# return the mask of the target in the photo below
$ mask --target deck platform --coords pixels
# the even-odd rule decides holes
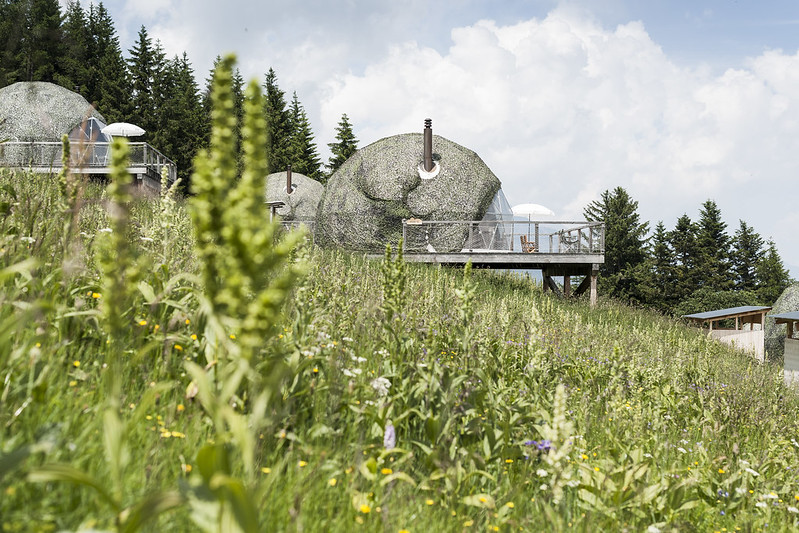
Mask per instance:
[[[589,290],[591,304],[595,306],[597,298],[597,277],[600,265],[604,263],[604,224],[600,222],[572,221],[521,221],[515,220],[477,221],[424,221],[412,219],[403,222],[403,254],[407,262],[462,266],[470,261],[475,268],[526,270],[538,270],[542,272],[544,291],[550,290],[564,296],[577,296]],[[466,245],[459,251],[440,252],[435,249],[443,244],[450,245],[462,236]],[[572,292],[571,276],[586,276],[581,284]],[[563,276],[562,290],[552,278]]]

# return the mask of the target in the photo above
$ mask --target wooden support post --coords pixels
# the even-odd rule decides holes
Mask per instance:
[[[736,316],[735,321],[735,330],[739,330],[739,317]]]
[[[581,283],[573,293],[575,297],[582,295],[585,291],[589,289],[591,280],[590,277],[590,272],[586,275],[585,275]]]
[[[792,338],[793,336],[793,327],[794,323],[792,322],[787,322],[786,327],[787,325],[787,338]]]
[[[564,275],[564,281],[563,288],[564,296],[568,298],[569,297],[571,296],[571,291],[570,276],[566,275]]]
[[[598,265],[594,265],[595,268],[592,268],[590,275],[590,305],[592,308],[596,306],[597,302],[597,283],[598,269]]]

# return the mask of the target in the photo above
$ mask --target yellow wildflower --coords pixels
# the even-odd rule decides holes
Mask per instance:
[[[298,463],[298,466],[302,468],[303,467],[307,466],[308,463],[306,461],[302,460],[301,459]]]
[[[506,507],[511,508],[511,509],[515,507],[515,504],[511,501],[510,501],[506,503]]]
[[[385,475],[389,475],[393,473],[393,470],[390,468],[382,468],[381,470],[381,474]]]
[[[144,320],[140,320],[138,324],[141,326],[145,326],[147,325],[147,321],[143,319]]]
[[[428,499],[425,501],[426,505],[431,506],[435,504],[434,500],[430,499]]]
[[[332,487],[334,487],[337,483],[337,482],[336,478],[332,478],[328,480],[328,485]]]
[[[80,367],[80,361],[76,360],[74,361],[73,362],[73,366],[77,368],[78,367]]]
[[[367,514],[371,512],[371,508],[369,505],[365,504],[361,504],[359,508],[360,512],[364,514]]]
[[[271,468],[267,467],[262,467],[261,470],[263,473],[267,474],[271,473]]]
[[[185,410],[185,406],[182,404],[178,404],[177,407],[177,411],[180,412],[184,411]]]
[[[725,472],[725,470],[721,468],[719,468],[718,471],[719,474],[724,474]]]
[[[175,350],[179,351],[183,351],[183,347],[181,345],[177,344],[174,345]]]
[[[101,298],[101,294],[96,292],[93,292],[91,295],[92,298],[97,299]]]
[[[463,523],[464,527],[471,527],[474,523],[474,521],[472,520],[467,520]]]

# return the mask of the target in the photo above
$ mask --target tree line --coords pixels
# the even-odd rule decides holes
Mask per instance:
[[[83,8],[77,0],[71,0],[62,11],[58,0],[0,0],[0,88],[21,81],[43,81],[55,83],[81,94],[99,110],[109,123],[123,121],[135,123],[148,132],[140,140],[148,142],[176,163],[179,175],[187,191],[193,158],[199,150],[207,146],[210,138],[210,93],[213,71],[208,76],[204,87],[198,87],[187,53],[168,59],[160,42],[152,39],[143,25],[139,31],[136,42],[124,57],[112,19],[102,2]],[[343,114],[336,129],[335,142],[329,144],[332,154],[327,164],[322,163],[307,114],[295,91],[289,103],[278,85],[276,73],[271,69],[265,74],[263,84],[265,95],[264,113],[268,128],[269,172],[285,171],[289,164],[293,170],[323,183],[358,147],[348,115]],[[244,80],[237,70],[233,81],[237,116],[242,114]],[[240,131],[235,136],[240,146]]]
[[[710,199],[703,203],[695,222],[686,213],[678,218],[674,227],[669,231],[661,220],[650,235],[649,222],[642,221],[637,211],[639,205],[621,186],[603,193],[583,210],[588,221],[605,221],[605,263],[600,267],[599,290],[604,294],[635,304],[656,309],[667,314],[681,315],[710,310],[748,305],[772,305],[792,281],[772,239],[766,240],[742,219],[733,234],[729,233],[716,203]]]

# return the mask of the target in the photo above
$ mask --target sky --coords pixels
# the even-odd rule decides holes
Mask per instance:
[[[326,161],[340,115],[347,113],[361,146],[398,133],[421,132],[425,118],[433,119],[433,131],[476,152],[500,179],[509,204],[540,203],[552,209],[560,220],[580,220],[585,206],[605,191],[623,186],[639,205],[639,215],[653,226],[662,220],[669,230],[683,213],[696,220],[703,203],[710,198],[717,203],[732,235],[743,219],[766,239],[772,238],[792,275],[799,279],[799,179],[799,2],[726,0],[404,0],[309,0],[305,1],[181,0],[105,0],[127,55],[142,24],[170,56],[187,52],[199,80],[205,80],[216,55],[236,52],[244,79],[262,78],[273,67],[288,100],[295,90],[312,123],[322,158]]]

